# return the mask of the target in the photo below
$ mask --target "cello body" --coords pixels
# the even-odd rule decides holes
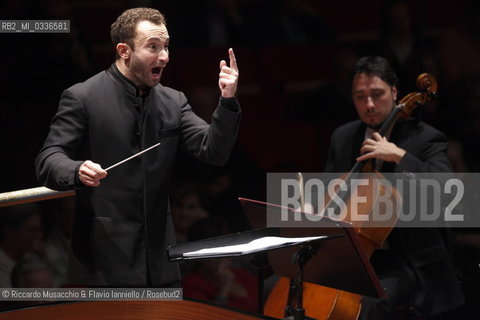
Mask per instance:
[[[319,320],[324,319],[329,319],[348,320],[357,319],[361,310],[361,300],[362,296],[349,292],[313,284],[308,282],[304,282],[303,293],[303,302],[306,316]],[[288,293],[290,282],[288,278],[282,277],[277,282],[274,288],[266,301],[264,309],[264,314],[271,317],[280,319],[284,317],[285,311],[285,306],[287,305]]]

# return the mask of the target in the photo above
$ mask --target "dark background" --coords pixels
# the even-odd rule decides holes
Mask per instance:
[[[47,134],[50,121],[57,109],[59,97],[64,89],[105,69],[113,62],[114,52],[109,39],[110,25],[123,10],[133,7],[146,6],[157,8],[165,14],[171,39],[169,64],[163,75],[162,84],[185,92],[196,113],[208,121],[218,99],[218,66],[220,59],[228,59],[227,48],[234,47],[240,71],[238,96],[243,109],[243,117],[237,145],[227,166],[223,168],[204,166],[184,155],[179,155],[175,181],[194,180],[201,185],[223,187],[231,197],[213,210],[230,218],[232,230],[246,228],[235,198],[239,196],[265,200],[265,172],[291,171],[322,172],[331,132],[339,125],[357,117],[350,99],[351,68],[357,57],[369,54],[383,55],[390,60],[401,78],[399,85],[401,97],[414,90],[417,74],[428,72],[436,76],[439,84],[438,100],[425,106],[417,116],[445,132],[451,141],[449,152],[454,170],[463,172],[478,171],[480,167],[478,141],[480,129],[480,6],[477,1],[459,0],[422,0],[401,2],[406,6],[392,14],[388,9],[392,1],[229,0],[121,1],[107,0],[85,1],[49,1],[7,0],[0,5],[0,19],[67,19],[71,21],[72,32],[68,34],[0,34],[0,90],[1,94],[0,121],[2,156],[0,162],[0,192],[39,186],[34,174],[33,161]],[[466,272],[468,281],[478,281],[478,255],[467,263],[477,266]],[[475,291],[468,296],[473,302],[479,295]],[[403,41],[411,45],[394,50]],[[457,263],[464,264],[466,258],[461,256]],[[403,54],[404,59],[398,59],[395,52]],[[455,244],[464,249],[460,240]]]
[[[173,1],[4,1],[0,16],[4,19],[70,19],[72,27],[71,34],[1,34],[1,119],[2,155],[0,170],[0,192],[37,186],[33,166],[33,161],[47,134],[50,121],[57,109],[59,96],[64,89],[108,67],[113,61],[113,49],[109,39],[109,26],[122,11],[131,7],[145,5],[155,7],[165,13],[171,38],[170,61],[162,79],[163,84],[184,91],[198,114],[209,120],[219,94],[217,87],[219,59],[228,59],[227,48],[234,47],[240,70],[239,97],[244,114],[236,151],[229,166],[241,177],[249,176],[250,170],[271,171],[322,171],[331,130],[356,116],[349,95],[351,66],[357,57],[367,54],[379,54],[391,58],[392,54],[387,45],[388,23],[383,12],[386,1],[375,0],[365,3],[355,2],[266,0],[222,1],[181,0]],[[439,100],[422,110],[424,120],[435,125],[463,147],[458,157],[464,156],[463,171],[477,171],[479,166],[475,143],[478,118],[475,113],[480,92],[480,34],[474,25],[468,25],[466,11],[477,10],[473,20],[480,20],[479,8],[464,1],[407,1],[409,16],[388,21],[397,26],[403,25],[402,19],[410,19],[413,47],[411,55],[402,66],[390,59],[401,76],[400,98],[415,89],[415,77],[422,72],[432,72],[439,82]]]

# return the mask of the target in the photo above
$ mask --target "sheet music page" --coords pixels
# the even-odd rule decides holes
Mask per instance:
[[[328,237],[326,236],[300,237],[296,238],[279,237],[271,236],[267,236],[269,237],[264,237],[253,240],[247,243],[237,245],[209,248],[199,250],[190,252],[186,252],[182,255],[185,257],[200,257],[204,255],[239,254],[246,254],[273,248],[280,247],[291,244],[299,243],[326,238]]]

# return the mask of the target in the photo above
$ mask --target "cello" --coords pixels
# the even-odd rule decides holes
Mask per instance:
[[[306,316],[319,320],[356,320],[360,314],[362,295],[309,283],[303,282],[303,304]],[[423,73],[417,77],[417,87],[420,91],[409,93],[393,109],[391,113],[382,125],[378,132],[382,136],[389,137],[396,123],[401,119],[408,119],[416,108],[430,100],[436,98],[437,84],[435,77],[429,74]],[[393,228],[397,220],[394,213],[387,226],[377,227],[370,226],[360,221],[351,221],[354,229],[357,233],[362,247],[367,257],[370,258],[374,251],[381,247]],[[290,315],[286,307],[291,285],[290,279],[281,276],[268,297],[264,307],[264,315],[276,318],[283,318]],[[374,162],[370,159],[361,162],[357,162],[343,180],[348,181],[360,173],[373,173],[373,179],[383,177],[380,173],[374,170]],[[360,214],[369,214],[375,206],[376,199],[384,185],[374,190],[363,190],[362,193],[371,195],[366,204],[359,207]],[[401,197],[395,189],[389,191],[394,202],[401,201]],[[326,212],[328,208],[333,208],[337,204],[330,200],[325,207],[322,212]],[[346,213],[347,221],[350,214]],[[321,296],[321,303],[317,302]]]

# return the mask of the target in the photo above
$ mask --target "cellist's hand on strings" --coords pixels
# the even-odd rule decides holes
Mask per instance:
[[[406,151],[393,143],[389,142],[386,138],[381,136],[378,132],[374,132],[369,138],[364,141],[360,150],[361,155],[355,160],[360,161],[371,159],[377,159],[389,162],[394,162],[398,164],[406,153]]]

